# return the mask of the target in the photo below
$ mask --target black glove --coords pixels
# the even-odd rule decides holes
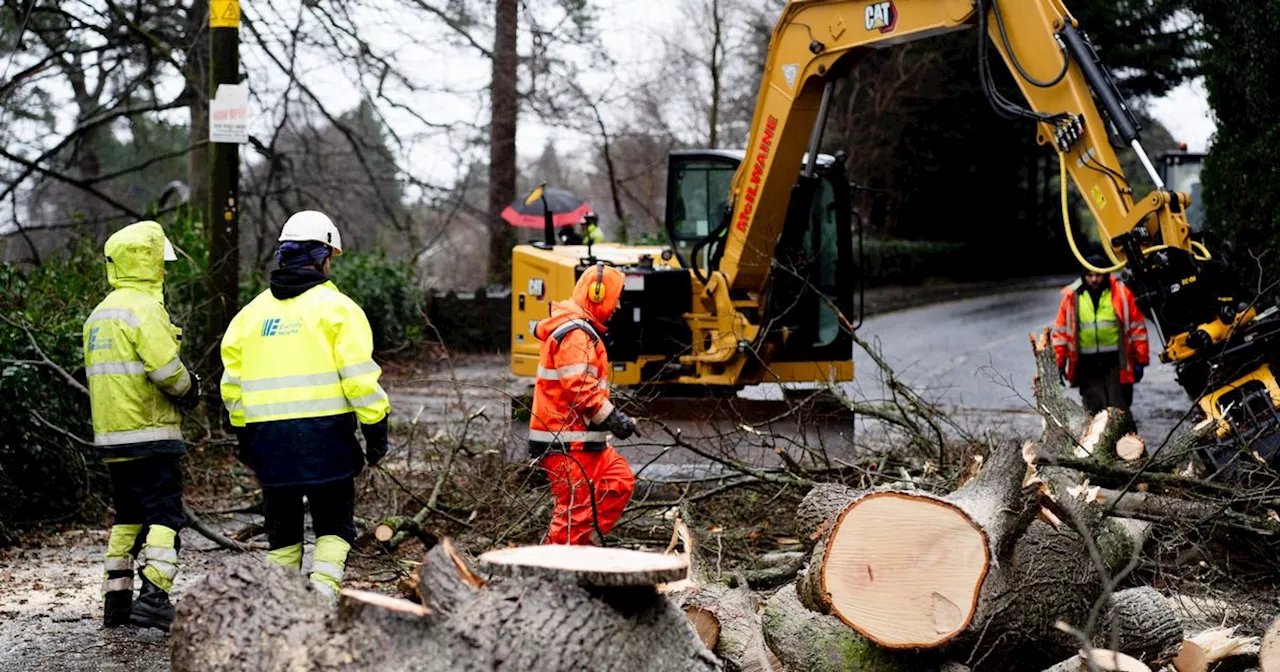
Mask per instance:
[[[604,425],[612,435],[620,439],[624,439],[628,438],[634,434],[638,434],[634,420],[622,412],[615,408],[605,420]]]
[[[1064,387],[1066,386],[1066,380],[1065,367],[1059,367],[1060,381],[1060,385]]]
[[[1136,364],[1134,370],[1134,379],[1135,383],[1141,381],[1143,377],[1144,371],[1144,366],[1140,364]]]
[[[375,466],[387,453],[389,449],[388,440],[388,418],[384,417],[380,422],[371,425],[365,424],[360,425],[366,443],[365,450],[366,461],[370,467]]]
[[[189,388],[185,394],[175,399],[174,402],[177,407],[184,412],[188,412],[194,409],[199,405],[201,392],[200,379],[197,373],[188,367],[187,369],[191,383]]]

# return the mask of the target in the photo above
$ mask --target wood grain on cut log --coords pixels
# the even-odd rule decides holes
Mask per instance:
[[[517,578],[548,576],[573,579],[584,585],[617,587],[630,586],[654,586],[685,579],[689,569],[689,560],[676,555],[632,550],[581,545],[533,545],[492,550],[480,555],[477,560],[481,571],[490,575]]]
[[[1127,462],[1140,462],[1146,455],[1146,450],[1145,441],[1137,433],[1130,433],[1122,436],[1115,444],[1115,450],[1118,457]]]
[[[302,574],[258,559],[234,558],[193,583],[179,602],[171,639],[171,665],[174,672],[306,670],[464,672],[505,669],[547,672],[570,669],[603,669],[638,672],[657,669],[709,672],[722,666],[691,629],[684,613],[651,586],[612,588],[584,586],[569,577],[547,574],[524,578],[499,578],[463,595],[470,596],[447,618],[430,624],[422,611],[431,608],[395,598],[370,598],[359,592],[345,591],[338,609],[329,607]]]
[[[822,549],[805,571],[800,587],[805,606],[820,612],[832,614],[878,645],[887,648],[929,648],[944,644],[968,628],[978,607],[979,594],[994,558],[1001,558],[1038,512],[1035,488],[1021,486],[1028,467],[1019,449],[1009,446],[995,449],[975,478],[944,498],[921,492],[877,491],[862,494],[846,506],[835,521]]]
[[[1261,672],[1280,672],[1280,618],[1276,618],[1268,627],[1262,637],[1258,656]]]

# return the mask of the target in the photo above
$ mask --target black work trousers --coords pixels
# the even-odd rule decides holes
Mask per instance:
[[[148,525],[161,525],[179,532],[189,524],[182,508],[183,482],[179,455],[161,454],[120,462],[111,462],[106,465],[111,478],[112,498],[115,511],[114,525],[129,525],[140,524],[144,526],[136,544],[139,548],[146,537]]]
[[[1133,385],[1120,383],[1120,367],[1115,354],[1081,355],[1077,372],[1077,379],[1082,403],[1090,416],[1110,407],[1117,408],[1126,412],[1126,432],[1137,432],[1137,427],[1132,411]]]
[[[335,535],[350,543],[355,541],[354,508],[355,493],[354,479],[348,478],[320,485],[286,486],[263,487],[264,515],[269,545],[272,550],[303,543],[304,535],[304,496],[310,509],[313,531],[316,537]]]

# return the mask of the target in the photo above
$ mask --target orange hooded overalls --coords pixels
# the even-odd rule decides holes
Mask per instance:
[[[608,533],[618,521],[634,490],[634,475],[628,462],[609,443],[609,432],[601,426],[614,410],[607,382],[609,362],[601,336],[620,299],[625,280],[623,272],[604,265],[602,276],[604,291],[592,302],[590,289],[598,274],[597,267],[588,267],[575,285],[571,300],[553,302],[550,317],[537,323],[533,333],[542,342],[529,429],[530,456],[542,458],[541,465],[547,471],[556,505],[545,542],[551,544],[593,544],[592,532]]]

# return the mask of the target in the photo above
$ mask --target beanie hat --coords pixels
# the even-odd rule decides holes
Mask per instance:
[[[320,265],[331,255],[332,251],[328,245],[317,241],[285,241],[278,246],[275,257],[282,267],[301,267],[311,265]]]

